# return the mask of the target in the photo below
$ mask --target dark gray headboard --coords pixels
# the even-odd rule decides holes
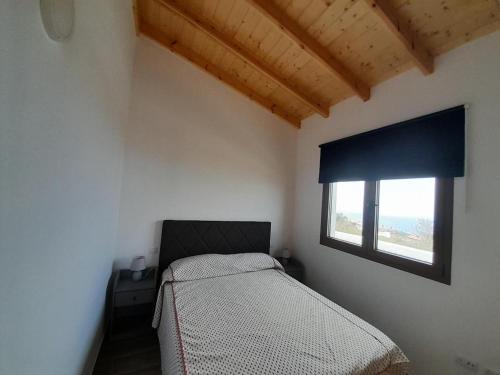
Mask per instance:
[[[210,253],[227,254],[250,252],[256,252],[269,253],[270,247],[271,222],[231,221],[203,221],[181,220],[164,220],[162,228],[158,274],[160,279],[164,270],[175,260],[190,256]]]

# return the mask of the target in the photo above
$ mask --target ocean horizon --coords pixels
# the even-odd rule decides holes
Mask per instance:
[[[390,229],[399,231],[407,233],[416,233],[417,225],[419,220],[427,220],[433,222],[433,220],[427,218],[415,217],[388,216],[387,216],[380,216],[379,219],[380,229]],[[362,215],[359,213],[341,213],[344,215],[351,221],[361,224],[362,220]]]

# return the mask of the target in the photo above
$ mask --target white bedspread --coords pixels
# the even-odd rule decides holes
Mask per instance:
[[[159,294],[153,326],[158,329],[162,358],[162,370],[164,375],[185,374],[272,374],[276,375],[311,374],[353,375],[360,374],[408,374],[408,360],[401,351],[389,338],[374,327],[285,274],[276,260],[269,261],[269,266],[258,265],[250,267],[251,272],[240,266],[233,271],[224,266],[220,272],[214,270],[218,262],[207,256],[201,256],[198,263],[192,262],[186,267],[170,267],[164,272],[162,288]],[[207,272],[200,272],[206,263],[211,269]]]

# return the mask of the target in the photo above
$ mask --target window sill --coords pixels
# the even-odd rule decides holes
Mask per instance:
[[[451,274],[450,270],[436,264],[430,264],[393,255],[380,251],[337,240],[333,238],[325,236],[321,236],[320,240],[320,244],[327,247],[354,255],[368,260],[394,268],[436,281],[447,285],[451,285]]]

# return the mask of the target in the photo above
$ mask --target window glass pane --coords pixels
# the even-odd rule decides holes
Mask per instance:
[[[382,180],[379,185],[378,228],[377,249],[385,252],[431,264],[433,263],[433,238],[434,218],[435,178],[421,178],[416,179]]]
[[[360,245],[362,244],[362,230],[363,216],[364,194],[364,181],[357,181],[355,182],[340,182],[330,184],[330,206],[329,229],[329,236],[336,239]]]

